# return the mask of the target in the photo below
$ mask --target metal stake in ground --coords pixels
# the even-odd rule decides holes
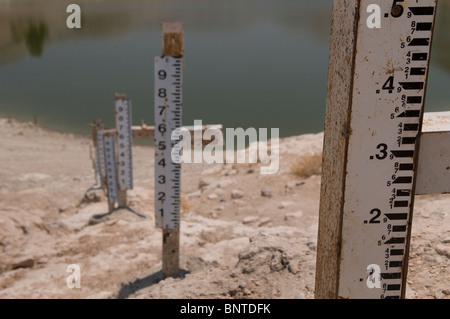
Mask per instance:
[[[108,199],[109,211],[113,211],[115,207],[114,206],[117,201],[117,174],[116,176],[117,169],[116,162],[115,139],[115,134],[106,134],[103,131],[103,144],[105,155],[105,166],[107,183]]]
[[[316,298],[404,298],[414,197],[419,134],[421,130],[432,35],[436,8],[436,0],[397,1],[367,0],[354,0],[346,1],[334,0],[324,145],[316,281]],[[381,10],[381,28],[372,28],[369,19],[378,6]]]
[[[104,157],[103,140],[103,135],[102,131],[104,128],[100,120],[95,120],[91,125],[92,131],[92,135],[94,150],[94,155],[93,153],[94,161],[94,166],[95,178],[97,183],[96,187],[105,189],[106,179],[106,174]]]
[[[116,126],[117,136],[117,153],[118,193],[118,207],[127,207],[127,190],[133,188],[132,159],[132,134],[131,111],[131,102],[127,100],[125,95],[121,94],[115,94],[115,101]]]
[[[164,278],[169,277],[177,277],[179,273],[179,243],[180,207],[181,165],[173,162],[171,154],[175,141],[172,141],[172,132],[182,126],[182,80],[183,58],[183,25],[179,22],[173,23],[162,23],[162,30],[163,48],[162,57],[155,57],[155,135],[155,214],[156,226],[163,229],[162,273]]]

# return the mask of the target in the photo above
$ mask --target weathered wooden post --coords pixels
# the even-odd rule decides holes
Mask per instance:
[[[155,128],[154,132],[155,148],[155,214],[156,226],[163,229],[162,268],[162,277],[177,277],[179,273],[180,207],[181,165],[174,162],[171,155],[174,143],[171,139],[172,132],[182,126],[182,87],[183,53],[183,25],[180,21],[172,23],[162,23],[162,36],[163,44],[162,57],[155,57]]]
[[[405,291],[418,160],[425,157],[419,149],[432,36],[437,0],[396,1],[366,0],[335,1],[333,11],[324,143],[315,292],[316,298],[405,298]],[[447,182],[436,183],[443,186],[449,184],[445,166],[440,165],[440,178],[447,178]],[[435,148],[449,148],[445,145],[434,144]]]

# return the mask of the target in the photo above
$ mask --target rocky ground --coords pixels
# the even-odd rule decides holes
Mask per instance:
[[[300,178],[292,169],[299,160],[321,152],[323,134],[305,135],[283,139],[280,150],[282,166],[276,175],[259,175],[260,164],[184,164],[182,177],[181,278],[161,279],[161,230],[154,227],[153,205],[153,151],[151,147],[137,146],[133,147],[134,189],[128,192],[130,210],[123,209],[108,213],[106,198],[101,190],[89,190],[95,183],[89,149],[92,142],[87,138],[47,131],[32,124],[0,119],[0,298],[313,298],[320,182],[320,174]],[[450,195],[435,195],[416,197],[407,294],[408,298],[450,298],[450,216]],[[78,264],[81,270],[81,288],[69,289],[66,284],[67,265]]]

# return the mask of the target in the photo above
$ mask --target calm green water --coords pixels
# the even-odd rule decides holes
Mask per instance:
[[[111,128],[114,124],[113,98],[115,92],[127,94],[133,104],[133,122],[138,125],[143,119],[148,125],[153,124],[153,58],[161,53],[160,21],[183,21],[185,33],[185,59],[183,123],[192,126],[194,119],[202,119],[204,123],[220,123],[227,127],[279,127],[281,136],[322,131],[325,107],[332,0],[222,0],[74,1],[54,0],[12,1],[0,0],[0,116],[5,117],[9,114],[15,119],[32,121],[35,114],[40,125],[51,129],[80,134],[90,134],[88,124],[95,119],[100,118]],[[450,110],[450,6],[448,0],[442,1],[437,22],[427,100],[427,111]],[[82,29],[70,30],[66,27],[66,5],[76,2],[82,8]]]

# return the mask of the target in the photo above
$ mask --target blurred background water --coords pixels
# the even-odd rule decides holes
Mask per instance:
[[[0,117],[10,117],[24,121],[32,121],[35,115],[40,126],[59,131],[86,135],[90,133],[89,123],[99,118],[110,127],[114,127],[114,92],[124,93],[132,100],[134,125],[140,124],[142,120],[149,125],[153,125],[153,58],[161,53],[160,21],[184,21],[185,51],[183,125],[193,125],[194,119],[202,119],[204,124],[222,124],[226,127],[280,128],[281,137],[322,131],[324,122],[332,0],[96,0],[0,0]],[[427,96],[426,111],[450,110],[450,0],[440,0],[437,19]],[[66,7],[71,3],[80,4],[82,12],[82,29],[68,29]]]

